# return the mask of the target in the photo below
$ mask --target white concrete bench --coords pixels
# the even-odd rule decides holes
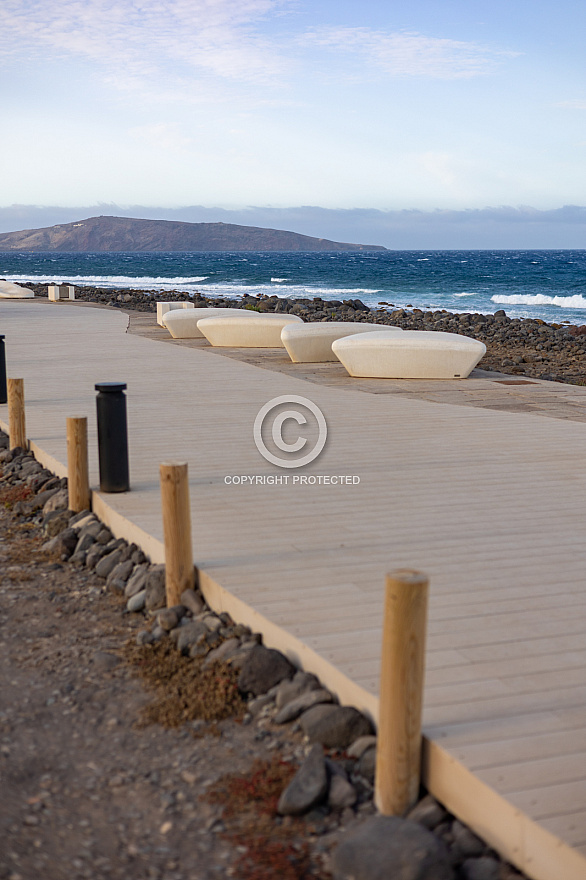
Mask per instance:
[[[22,287],[12,282],[4,280],[0,280],[0,298],[15,298],[19,299],[24,298],[30,298],[34,297],[34,292],[27,288]]]
[[[293,363],[325,362],[338,360],[332,349],[332,343],[337,340],[355,334],[382,331],[391,331],[401,333],[402,329],[388,326],[361,322],[314,322],[301,324],[290,324],[284,327],[281,333],[281,339]]]
[[[181,309],[194,309],[194,303],[189,301],[173,302],[167,302],[157,301],[157,323],[161,326],[165,326],[163,319],[164,315],[171,311]]]
[[[480,341],[457,334],[429,331],[405,331],[401,333],[367,333],[339,339],[332,344],[332,349],[352,377],[385,378],[450,379],[467,377],[486,351],[486,346]]]
[[[75,300],[75,289],[73,285],[61,284],[52,284],[48,286],[48,298],[50,301],[71,300]]]
[[[260,315],[255,311],[243,309],[234,309],[223,307],[197,308],[192,310],[167,312],[163,317],[164,325],[174,338],[202,338],[203,334],[198,328],[198,324],[203,318],[239,315],[254,319]]]
[[[245,316],[235,316],[211,317],[200,320],[198,327],[212,346],[223,347],[284,348],[281,338],[281,331],[286,325],[303,323],[301,317],[285,314],[265,314],[253,313],[257,316],[251,320]]]

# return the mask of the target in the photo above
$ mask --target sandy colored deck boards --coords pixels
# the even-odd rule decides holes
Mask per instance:
[[[25,377],[28,435],[41,455],[65,472],[65,417],[89,415],[92,482],[97,485],[94,382],[120,379],[128,383],[132,491],[126,495],[96,497],[96,509],[123,535],[140,534],[153,559],[162,560],[158,463],[172,457],[189,461],[195,558],[210,600],[264,629],[268,643],[285,644],[291,654],[312,667],[339,695],[376,715],[381,612],[385,570],[403,566],[423,569],[431,578],[430,609],[424,724],[427,739],[425,769],[427,782],[437,796],[523,870],[539,880],[585,880],[586,864],[586,474],[580,465],[586,434],[582,418],[585,390],[569,391],[579,421],[568,418],[568,407],[557,417],[416,399],[408,393],[370,393],[306,380],[196,348],[168,345],[126,333],[127,316],[112,311],[64,305],[1,303],[0,332],[5,333],[9,375]],[[325,451],[303,474],[358,474],[359,486],[226,486],[225,475],[282,473],[262,459],[253,443],[252,426],[259,408],[275,396],[289,393],[304,395],[323,409],[330,435]],[[539,385],[539,405],[546,406],[547,385]],[[455,382],[446,392],[433,388],[435,397],[456,394]]]

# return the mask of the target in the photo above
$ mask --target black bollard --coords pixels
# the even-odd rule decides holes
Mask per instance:
[[[126,397],[124,392],[127,387],[126,383],[112,382],[97,383],[94,388],[98,391],[97,402],[98,449],[99,457],[100,490],[108,493],[125,492],[130,490],[129,478]]]
[[[7,388],[6,367],[4,335],[0,335],[0,404],[4,404],[7,403]]]

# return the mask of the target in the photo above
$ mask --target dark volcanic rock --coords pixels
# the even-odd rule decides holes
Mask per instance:
[[[307,757],[287,787],[282,793],[278,803],[277,812],[281,815],[299,816],[307,812],[315,805],[321,802],[325,797],[328,790],[328,776],[322,746],[316,745],[311,748]]]
[[[431,832],[417,824],[395,817],[376,816],[368,820],[342,842],[333,855],[333,871],[335,880],[455,880],[447,849]]]
[[[302,715],[300,721],[302,728],[311,741],[320,743],[328,748],[338,748],[345,749],[361,736],[365,736],[373,733],[373,727],[370,721],[364,715],[354,708],[349,706],[334,706],[325,704],[313,707]]]
[[[324,689],[319,690],[307,691],[289,702],[278,712],[274,719],[275,724],[281,724],[288,723],[294,720],[310,708],[316,705],[323,704],[330,704],[334,701],[331,693]]]
[[[277,684],[285,679],[291,679],[296,672],[295,668],[281,652],[256,644],[249,652],[247,657],[242,666],[238,682],[239,689],[244,693],[251,693],[257,696],[265,693]]]
[[[165,569],[164,565],[155,566],[148,572],[145,585],[146,593],[146,606],[147,610],[156,610],[166,606]]]

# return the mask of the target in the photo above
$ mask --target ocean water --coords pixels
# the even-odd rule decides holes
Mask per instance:
[[[358,298],[371,307],[385,302],[388,306],[489,313],[503,308],[510,317],[532,317],[554,322],[586,323],[586,250],[508,251],[391,251],[376,253],[148,253],[69,254],[65,253],[0,253],[0,277],[17,282],[68,282],[77,286],[90,285],[117,289],[132,288],[151,290],[158,296],[166,291],[199,292],[207,296],[240,297],[243,293],[344,300]]]

